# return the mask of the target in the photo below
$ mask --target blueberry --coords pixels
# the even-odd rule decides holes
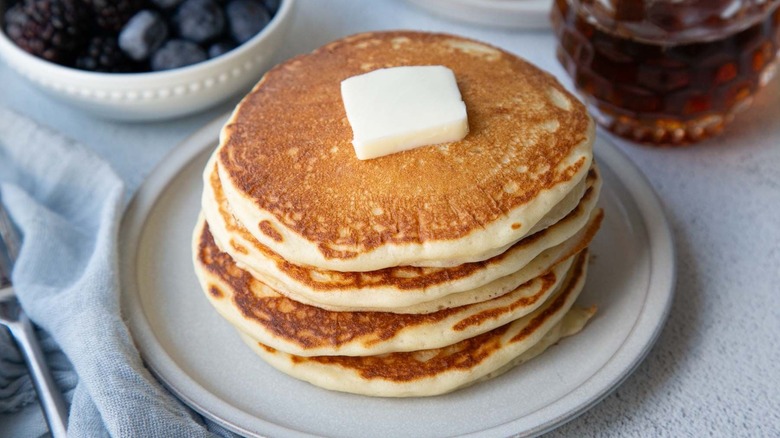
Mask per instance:
[[[212,0],[187,0],[179,6],[173,17],[173,24],[181,37],[197,43],[201,43],[218,37],[224,29],[225,23],[224,13],[218,4]]]
[[[168,28],[162,18],[158,13],[148,10],[142,10],[134,15],[123,28],[120,32],[118,42],[120,49],[129,57],[137,61],[147,59],[153,52],[159,48],[167,37],[168,33]]]
[[[259,1],[253,0],[231,0],[227,5],[225,9],[231,35],[239,44],[246,42],[266,26],[270,20],[270,15],[267,9]]]
[[[215,43],[211,45],[208,49],[208,54],[209,58],[214,58],[228,52],[236,47],[236,44],[233,42],[228,40],[224,40]]]
[[[156,6],[162,9],[170,9],[174,7],[179,5],[183,0],[151,0],[152,3]]]
[[[206,54],[202,48],[193,42],[179,39],[168,40],[159,50],[157,50],[153,55],[151,59],[151,67],[153,71],[169,70],[197,63],[207,59]]]
[[[271,15],[273,15],[278,11],[280,4],[281,0],[262,0],[262,2]]]

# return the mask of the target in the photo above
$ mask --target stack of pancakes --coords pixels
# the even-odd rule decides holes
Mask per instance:
[[[325,388],[377,396],[418,396],[444,393],[499,374],[540,353],[563,337],[578,332],[595,310],[572,306],[585,282],[587,263],[586,249],[601,223],[602,212],[596,206],[602,181],[592,159],[593,124],[582,105],[547,74],[515,56],[488,45],[449,35],[409,32],[366,33],[337,41],[307,55],[297,57],[271,70],[239,105],[221,133],[220,144],[205,169],[202,214],[194,232],[194,266],[208,299],[258,355],[279,370]],[[351,144],[352,134],[339,93],[341,80],[376,69],[403,65],[444,65],[454,72],[468,112],[470,132],[462,141],[424,147],[365,161],[357,160]]]

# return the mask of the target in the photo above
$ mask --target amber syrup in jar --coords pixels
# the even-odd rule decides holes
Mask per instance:
[[[680,145],[692,143],[719,133],[733,118],[735,114],[749,106],[754,95],[773,75],[780,45],[780,0],[686,0],[671,2],[667,0],[555,0],[551,15],[553,26],[559,41],[558,58],[585,99],[598,122],[617,135],[639,142],[660,145]]]

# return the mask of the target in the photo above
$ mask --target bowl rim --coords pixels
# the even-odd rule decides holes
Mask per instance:
[[[10,59],[13,57],[20,58],[33,69],[55,75],[61,79],[109,81],[115,80],[133,83],[171,79],[176,77],[210,70],[221,64],[229,64],[233,61],[241,59],[249,51],[269,35],[275,33],[282,23],[290,18],[295,0],[280,0],[279,7],[267,25],[259,32],[251,38],[223,55],[194,64],[169,70],[128,73],[111,73],[87,71],[54,63],[29,53],[19,47],[8,37],[0,25],[0,58],[4,58],[9,66],[15,62]],[[5,4],[4,0],[0,0],[0,5]],[[4,21],[0,19],[0,24]]]

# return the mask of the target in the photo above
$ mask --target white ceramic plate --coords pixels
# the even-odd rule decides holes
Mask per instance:
[[[659,202],[643,176],[617,149],[599,138],[595,151],[605,180],[601,203],[606,212],[605,221],[592,246],[593,259],[587,285],[578,302],[598,305],[598,314],[579,335],[564,340],[539,357],[498,378],[445,396],[405,399],[374,398],[327,391],[285,375],[268,366],[245,346],[232,328],[213,310],[201,291],[192,268],[190,238],[199,211],[202,171],[225,117],[205,127],[176,148],[142,185],[125,217],[122,228],[123,308],[142,356],[156,375],[176,394],[198,412],[243,435],[279,437],[317,435],[352,437],[423,436],[433,437],[478,434],[482,436],[536,435],[563,423],[597,403],[625,379],[643,359],[662,328],[672,299],[675,268],[671,236]]]
[[[419,7],[437,15],[456,20],[484,26],[520,29],[541,29],[550,27],[549,14],[552,4],[552,0],[406,0]]]

